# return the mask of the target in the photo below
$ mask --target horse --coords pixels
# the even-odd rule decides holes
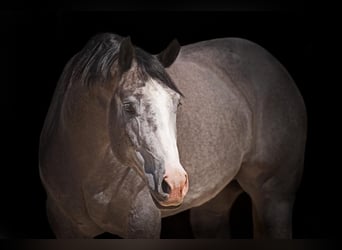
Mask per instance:
[[[190,209],[190,221],[194,237],[202,238],[230,238],[229,214],[234,201],[244,191],[251,197],[254,238],[291,238],[293,205],[303,172],[307,124],[305,103],[294,81],[281,63],[263,47],[251,41],[241,38],[218,38],[181,46],[175,38],[160,54],[151,54],[132,44],[131,38],[109,33],[101,33],[92,37],[83,48],[68,61],[59,79],[40,134],[39,151],[39,171],[41,180],[47,196],[46,203],[47,218],[56,238],[92,238],[103,233],[110,233],[125,238],[160,238],[161,219]]]

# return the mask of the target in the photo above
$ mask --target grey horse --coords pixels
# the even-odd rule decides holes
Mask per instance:
[[[106,232],[125,238],[160,238],[161,218],[190,209],[190,220],[195,238],[230,237],[229,213],[233,203],[243,191],[251,197],[253,216],[254,238],[292,238],[292,211],[296,193],[302,177],[306,135],[306,112],[304,102],[294,82],[283,66],[267,51],[255,43],[239,38],[223,38],[199,42],[181,47],[175,39],[159,55],[152,55],[132,45],[131,40],[114,34],[105,33],[96,35],[66,65],[55,90],[40,137],[39,161],[41,179],[47,193],[47,214],[50,225],[57,238],[90,238]]]

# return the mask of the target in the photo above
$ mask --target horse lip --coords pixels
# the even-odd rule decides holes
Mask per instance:
[[[153,195],[152,196],[153,200],[157,208],[162,209],[175,209],[181,206],[182,204],[182,202],[181,202],[178,204],[170,204],[168,205],[164,202],[158,199]]]
[[[173,209],[177,208],[182,205],[184,199],[176,203],[177,202],[167,202],[169,195],[167,194],[163,195],[159,194],[157,195],[153,192],[151,192],[151,195],[154,202],[156,206],[160,209]]]
[[[156,200],[155,201],[159,203],[165,201],[169,198],[169,195],[167,194],[162,194],[151,191],[151,193],[152,197]]]
[[[162,207],[166,208],[173,207],[178,207],[182,204],[183,200],[182,198],[182,200],[176,203],[174,202],[169,203],[165,202],[161,202],[159,203]]]

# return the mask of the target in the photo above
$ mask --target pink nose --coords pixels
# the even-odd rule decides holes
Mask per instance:
[[[161,205],[166,206],[176,206],[181,204],[184,198],[188,191],[189,185],[188,177],[184,169],[173,168],[171,169],[166,169],[166,173],[165,173],[162,185],[163,187],[163,191],[168,194],[168,198],[164,201],[160,202]]]

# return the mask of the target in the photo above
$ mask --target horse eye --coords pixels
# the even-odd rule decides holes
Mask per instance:
[[[178,107],[180,107],[182,104],[180,100],[177,106]]]
[[[125,103],[123,104],[124,110],[124,111],[130,115],[136,115],[136,110],[133,104],[131,103]]]

